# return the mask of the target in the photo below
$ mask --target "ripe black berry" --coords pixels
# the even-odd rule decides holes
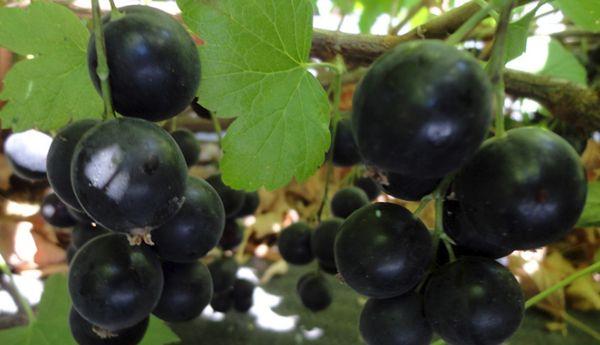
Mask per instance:
[[[334,249],[336,265],[342,277],[349,286],[358,292],[367,296],[377,298],[386,298],[398,296],[411,290],[420,282],[433,255],[431,236],[423,223],[402,206],[389,203],[376,203],[364,207],[353,213],[342,225],[336,239]]]
[[[200,145],[192,132],[186,129],[180,129],[175,131],[170,134],[175,140],[184,156],[187,166],[190,167],[194,165],[198,162],[200,154]]]
[[[364,191],[356,187],[348,187],[340,190],[335,193],[331,201],[331,210],[332,214],[336,217],[343,218],[350,216],[353,212],[369,203],[369,200],[367,196]]]
[[[309,225],[303,222],[297,222],[287,227],[282,230],[278,240],[278,245],[279,251],[284,260],[291,264],[300,265],[308,264],[313,260],[314,256],[311,249],[311,229]]]
[[[51,225],[58,227],[70,227],[76,224],[76,220],[72,217],[68,211],[68,207],[61,201],[55,193],[49,193],[43,200],[41,206],[41,214],[45,221]]]
[[[304,306],[314,312],[317,312],[325,309],[332,303],[332,298],[330,290],[326,280],[324,277],[317,273],[307,273],[300,278],[297,284],[297,292]]]
[[[109,78],[113,104],[116,111],[125,116],[144,118],[151,121],[161,121],[176,115],[184,110],[191,102],[199,86],[200,74],[200,64],[196,45],[183,26],[168,14],[152,7],[134,5],[118,9],[125,15],[115,18],[106,17],[103,28],[106,45],[107,62],[110,71]],[[96,72],[97,60],[94,35],[91,35],[88,47],[88,68],[96,89],[100,92],[100,83]]]

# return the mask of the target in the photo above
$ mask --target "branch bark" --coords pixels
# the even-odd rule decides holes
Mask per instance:
[[[356,66],[368,66],[378,57],[399,43],[422,38],[444,39],[452,33],[468,18],[479,9],[471,2],[447,13],[404,35],[396,36],[380,36],[338,33],[330,31],[318,30],[314,32],[311,56],[324,60],[328,60],[338,55],[342,55],[349,65]],[[600,129],[600,90],[585,87],[568,81],[555,78],[511,70],[506,70],[504,74],[506,92],[514,96],[528,98],[538,102],[550,110],[553,115],[558,118],[590,131]]]

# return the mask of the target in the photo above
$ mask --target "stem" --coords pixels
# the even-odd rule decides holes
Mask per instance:
[[[446,344],[444,340],[443,339],[439,339],[431,343],[431,345],[442,345]]]
[[[0,254],[0,269],[9,279],[9,283],[11,287],[15,292],[14,298],[15,298],[20,307],[25,313],[29,321],[29,325],[33,324],[36,319],[31,307],[29,304],[20,292],[16,286],[12,273],[5,260],[2,254]]]
[[[433,197],[430,193],[430,195],[427,195],[420,200],[420,203],[417,208],[413,213],[414,218],[415,217],[419,217],[422,212],[433,199]]]
[[[484,0],[472,0],[481,6],[482,8],[486,6],[487,6],[488,3]],[[498,21],[499,15],[495,10],[491,10],[490,12],[490,16],[496,20],[497,21]]]
[[[412,18],[417,14],[418,14],[421,9],[427,5],[423,2],[425,1],[420,1],[420,2],[412,6],[409,10],[407,14],[402,20],[402,21],[395,26],[389,29],[388,34],[391,35],[397,35],[401,29],[409,23]]]
[[[567,323],[594,338],[597,340],[600,340],[600,333],[599,333],[584,323],[580,321],[563,310],[558,310],[549,306],[542,304],[536,306],[536,307],[564,320]]]
[[[465,23],[460,26],[460,28],[447,38],[446,43],[453,45],[457,44],[463,40],[478,24],[490,14],[494,7],[492,4],[488,4],[482,8],[469,18]]]
[[[600,272],[600,261],[599,261],[586,268],[576,272],[556,284],[532,297],[525,302],[525,308],[529,308],[534,305],[545,299],[551,295],[555,292],[565,287],[573,282],[578,279],[585,276],[596,272]]]
[[[92,0],[93,25],[94,29],[95,44],[98,66],[97,64],[96,72],[100,81],[101,87],[101,92],[104,103],[105,109],[103,116],[103,120],[105,120],[110,116],[115,116],[115,115],[112,103],[111,92],[109,82],[109,69],[107,63],[104,35],[102,27],[102,21],[99,0]]]
[[[435,199],[435,224],[433,236],[433,253],[437,253],[438,248],[439,244],[440,238],[444,232],[443,225],[443,201],[446,195],[446,193],[450,185],[454,178],[454,174],[451,174],[445,177],[433,194]]]
[[[342,14],[342,15],[338,23],[338,25],[336,29],[336,32],[340,32],[341,30],[341,28],[345,20],[346,16],[346,14]]]
[[[113,19],[121,15],[121,14],[118,10],[114,2],[114,0],[109,0],[110,5],[111,9],[111,16]]]
[[[335,148],[335,138],[337,134],[337,125],[341,118],[339,108],[341,100],[342,86],[342,75],[345,70],[345,65],[343,59],[338,56],[335,64],[326,63],[321,65],[328,67],[333,67],[333,70],[337,73],[331,86],[331,89],[333,93],[333,99],[331,117],[332,134],[330,147],[327,158],[327,168],[325,186],[323,196],[317,212],[317,222],[320,223],[323,211],[328,199],[329,186],[333,169],[333,155]]]
[[[495,36],[495,40],[490,61],[486,67],[487,73],[493,85],[493,90],[495,109],[495,121],[496,137],[501,137],[505,135],[504,116],[503,112],[505,95],[505,88],[503,76],[506,54],[506,49],[507,31],[514,2],[513,0],[508,0],[502,10],[500,19],[497,28]]]
[[[222,129],[220,123],[218,119],[214,114],[213,112],[210,112],[211,120],[212,120],[214,129],[217,135],[218,143],[220,148],[221,147],[222,149]]]
[[[244,230],[243,237],[241,244],[238,246],[237,251],[235,255],[236,261],[241,264],[243,263],[245,251],[251,232],[249,228],[245,226]]]

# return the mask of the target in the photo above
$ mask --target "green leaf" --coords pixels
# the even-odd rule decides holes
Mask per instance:
[[[597,32],[600,31],[600,1],[596,0],[556,0],[555,3],[563,13],[577,25],[586,30]]]
[[[359,20],[359,28],[362,33],[369,33],[372,27],[375,23],[378,17],[383,14],[391,12],[392,6],[392,0],[362,0],[363,10]]]
[[[507,32],[506,52],[505,63],[521,55],[525,52],[527,44],[527,40],[531,23],[537,10],[532,10],[524,16],[516,21],[509,24]]]
[[[49,277],[44,284],[44,292],[38,308],[39,311],[38,316],[34,322],[27,326],[15,328],[0,332],[0,344],[39,345],[77,345],[70,333],[68,321],[71,304],[67,289],[67,276],[60,274],[56,274]],[[179,339],[163,322],[153,317],[151,317],[149,326],[141,345],[147,345],[168,344],[177,342]]]
[[[263,186],[274,189],[286,184],[294,177],[301,181],[312,175],[322,162],[330,141],[328,126],[329,103],[325,92],[319,83],[307,70],[307,65],[312,35],[312,11],[310,2],[303,0],[257,0],[249,2],[245,0],[179,0],[178,4],[182,11],[183,19],[193,31],[200,34],[205,44],[199,48],[203,74],[198,94],[202,104],[222,117],[238,116],[237,120],[230,126],[223,141],[224,157],[220,165],[225,183],[237,189],[253,190]]]
[[[565,79],[580,84],[585,85],[587,81],[587,73],[585,68],[573,54],[562,46],[561,43],[554,39],[552,39],[549,44],[548,49],[548,57],[545,64],[540,73],[540,74]]]
[[[33,59],[26,59],[14,65],[5,78],[5,84],[0,99],[9,101],[0,112],[3,127],[19,131],[35,127],[42,130],[53,130],[62,127],[71,120],[100,117],[103,110],[102,100],[94,89],[88,74],[86,59],[86,52],[89,33],[78,17],[65,7],[48,2],[37,1],[25,9],[9,8],[0,8],[0,45],[20,55],[29,55]]]
[[[600,226],[600,181],[596,181],[588,183],[588,192],[584,210],[577,223],[576,227],[593,227]]]
[[[357,0],[333,0],[332,3],[338,8],[339,8],[343,15],[344,14],[348,14],[353,12],[356,1]]]

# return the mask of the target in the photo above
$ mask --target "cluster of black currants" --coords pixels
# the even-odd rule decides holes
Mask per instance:
[[[237,278],[238,264],[232,257],[222,257],[209,264],[209,269],[213,278],[214,294],[210,302],[212,309],[217,312],[226,313],[233,307],[237,312],[244,313],[248,312],[253,305],[253,296],[255,287],[254,283],[247,279]]]
[[[121,16],[104,18],[107,60],[110,72],[109,82],[115,110],[126,117],[104,121],[86,120],[75,122],[61,129],[50,145],[46,165],[48,180],[54,191],[49,202],[72,212],[81,222],[73,229],[73,245],[68,284],[73,306],[70,317],[70,325],[74,337],[79,344],[137,344],[145,334],[150,313],[167,322],[188,321],[198,316],[211,300],[213,293],[213,279],[208,268],[199,260],[220,242],[225,225],[226,210],[217,191],[205,180],[188,175],[188,165],[196,164],[199,154],[198,144],[190,131],[176,131],[170,134],[152,122],[174,117],[191,103],[198,87],[200,72],[198,53],[191,37],[180,24],[164,12],[144,6],[131,6],[120,9]],[[88,63],[91,77],[99,91],[100,83],[96,74],[97,59],[93,34],[88,51]]]
[[[568,142],[555,133],[540,127],[515,128],[486,140],[492,116],[492,87],[480,64],[469,55],[439,41],[424,40],[400,44],[374,63],[354,94],[351,131],[358,154],[352,164],[362,161],[373,171],[384,192],[404,200],[419,200],[431,193],[442,211],[433,237],[418,217],[400,205],[389,203],[366,204],[355,211],[356,206],[365,204],[366,196],[351,189],[339,191],[332,201],[332,213],[347,218],[336,228],[333,261],[341,279],[353,289],[369,298],[360,316],[359,329],[365,341],[371,345],[422,345],[430,343],[434,332],[451,345],[501,344],[518,329],[524,314],[524,298],[517,280],[507,269],[494,260],[517,250],[534,249],[558,240],[572,228],[581,214],[587,194],[586,176],[578,154]],[[285,259],[293,263],[300,247],[307,254],[311,246],[309,228],[295,231],[283,230],[279,245]],[[345,133],[342,125],[337,133]]]

